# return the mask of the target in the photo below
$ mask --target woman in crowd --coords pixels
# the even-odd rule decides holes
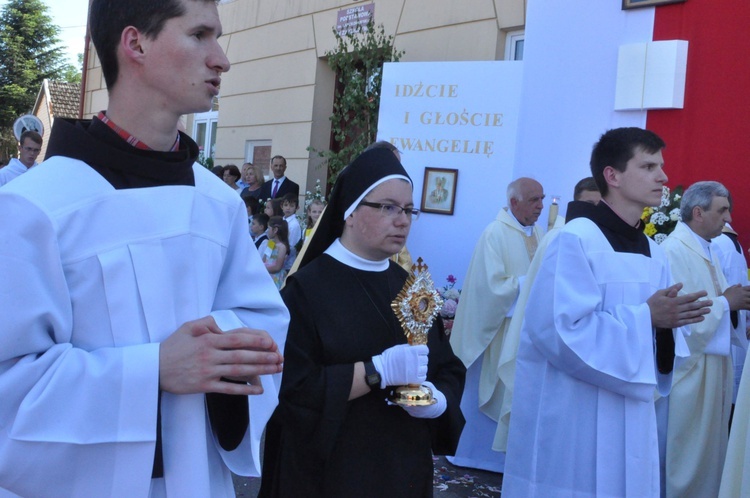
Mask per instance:
[[[264,183],[264,177],[261,166],[257,164],[248,164],[246,167],[244,180],[247,185],[241,192],[242,197],[250,197],[259,198],[261,185]]]
[[[232,188],[239,193],[241,189],[236,182],[241,178],[240,172],[236,165],[231,164],[224,166],[223,177],[224,182]]]

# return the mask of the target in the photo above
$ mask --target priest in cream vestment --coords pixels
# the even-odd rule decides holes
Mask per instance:
[[[448,457],[449,461],[457,465],[499,472],[503,472],[503,455],[491,449],[503,398],[504,387],[497,376],[497,368],[503,343],[519,293],[522,281],[541,238],[539,230],[535,225],[543,207],[543,188],[537,181],[527,178],[519,178],[508,186],[508,208],[502,209],[495,220],[486,228],[478,241],[468,269],[451,336],[451,345],[468,370],[461,407],[467,420],[455,457]]]
[[[730,347],[732,335],[730,312],[745,308],[748,304],[748,289],[737,286],[728,286],[715,250],[709,241],[720,233],[725,223],[731,221],[727,188],[716,182],[697,182],[686,191],[681,202],[682,220],[662,245],[668,257],[674,278],[684,284],[683,292],[705,290],[712,301],[711,311],[702,322],[692,325],[690,335],[686,337],[691,355],[675,369],[672,390],[669,397],[657,401],[659,412],[663,413],[664,403],[668,403],[666,430],[665,493],[667,497],[704,497],[717,495],[728,441],[728,428],[733,388],[733,375]]]

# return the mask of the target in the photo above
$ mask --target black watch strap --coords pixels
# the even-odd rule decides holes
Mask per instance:
[[[376,370],[372,361],[368,360],[369,361],[364,361],[365,375],[365,380],[368,386],[372,388],[380,388],[381,381],[381,377],[377,370]]]

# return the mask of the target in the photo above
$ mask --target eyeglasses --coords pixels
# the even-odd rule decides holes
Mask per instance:
[[[376,203],[363,201],[358,204],[380,210],[381,214],[390,219],[395,219],[403,213],[412,221],[418,219],[420,214],[419,210],[412,207],[407,207],[405,208],[394,204]]]
[[[24,146],[23,145],[22,149],[27,152],[39,153],[41,150],[41,148],[36,148]]]

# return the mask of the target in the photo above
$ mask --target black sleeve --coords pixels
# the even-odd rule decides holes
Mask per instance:
[[[441,319],[437,318],[435,323],[430,331],[428,346],[430,350],[427,380],[431,382],[445,395],[447,403],[446,411],[439,417],[430,421],[430,427],[433,453],[437,455],[454,455],[458,445],[460,436],[464,426],[465,420],[460,408],[460,404],[465,382],[466,369],[462,362],[455,356],[450,345],[449,338],[445,333]]]
[[[294,278],[290,278],[282,292],[282,296],[290,312],[291,318],[284,353],[285,361],[280,394],[280,408],[286,424],[293,426],[298,434],[307,434],[320,451],[323,458],[330,453],[335,442],[340,426],[346,415],[347,404],[353,377],[353,364],[324,364],[324,353],[312,312],[313,306]]]

